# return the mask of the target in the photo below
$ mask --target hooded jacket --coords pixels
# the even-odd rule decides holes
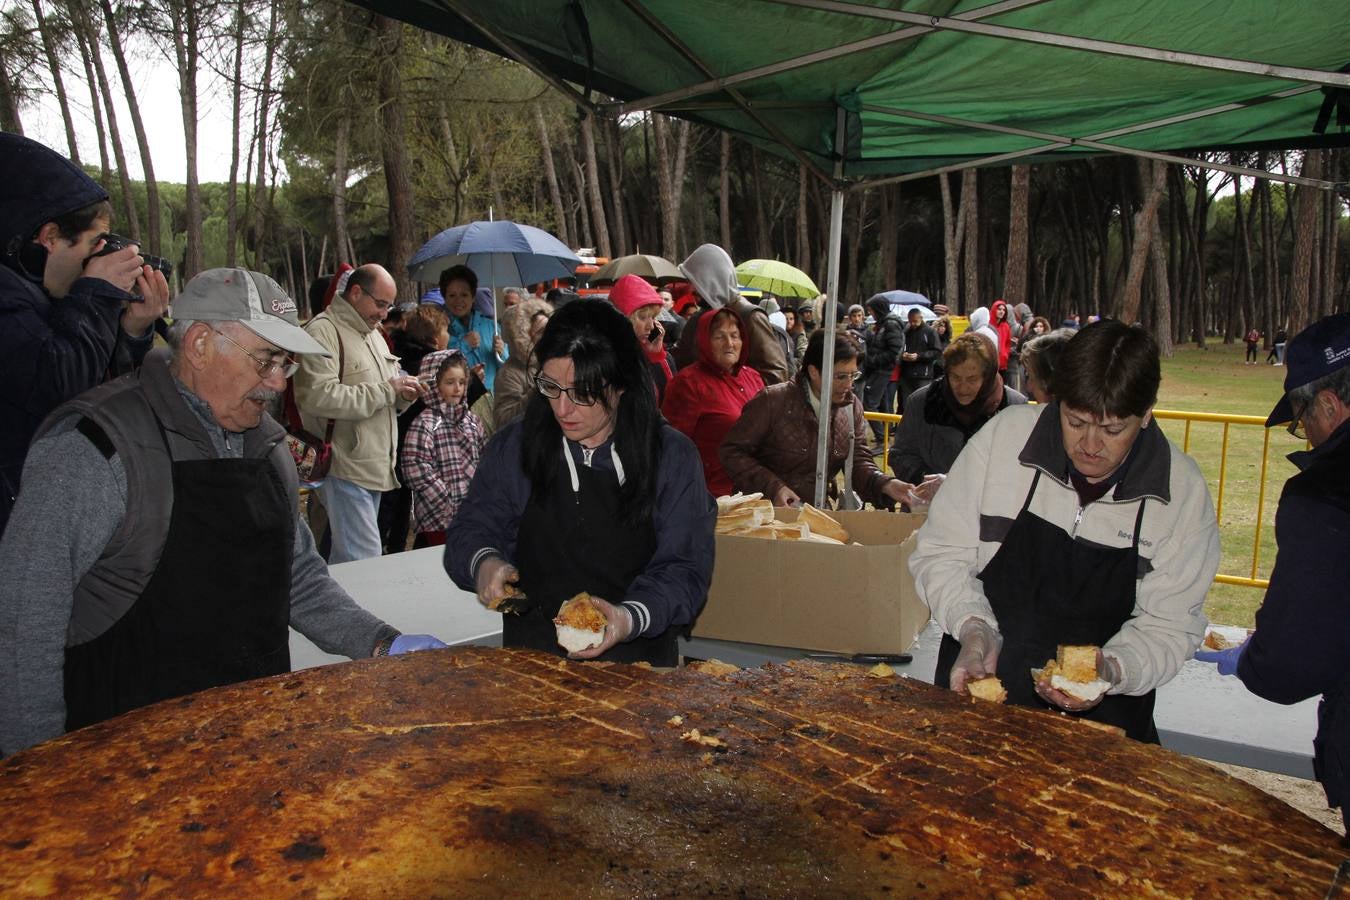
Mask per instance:
[[[884,372],[888,378],[905,349],[905,322],[898,316],[891,312],[889,305],[884,303],[869,308],[877,319],[876,324],[865,333],[866,349],[864,364],[864,375],[869,376],[878,373]]]
[[[305,324],[305,330],[330,352],[329,358],[314,354],[300,355],[300,367],[293,379],[295,398],[306,429],[322,436],[330,419],[336,422],[332,440],[334,455],[329,475],[378,492],[399,487],[395,474],[397,435],[396,415],[411,404],[399,396],[389,380],[399,372],[399,360],[388,349],[379,331],[368,324],[342,295],[337,295],[328,308]]]
[[[692,365],[681,369],[667,387],[662,412],[672,426],[693,440],[701,457],[708,489],[715,497],[732,493],[732,482],[721,464],[719,452],[723,440],[747,403],[764,388],[763,378],[748,364],[749,346],[745,324],[733,315],[743,341],[738,362],[729,373],[713,362],[711,346],[712,324],[717,315],[710,313],[699,317],[696,330],[699,360]]]
[[[487,437],[482,422],[468,407],[466,396],[453,405],[441,398],[435,382],[438,369],[447,356],[460,352],[447,350],[426,354],[418,378],[431,385],[426,407],[412,423],[401,453],[400,473],[413,494],[413,526],[415,534],[443,531],[454,517],[467,493],[469,484],[478,466]]]
[[[783,383],[790,379],[788,362],[767,314],[763,309],[740,296],[734,266],[726,251],[716,245],[706,243],[695,249],[679,267],[705,305],[714,311],[724,308],[731,308],[741,320],[746,342],[749,365],[757,371],[765,384]],[[686,325],[672,355],[679,370],[696,362],[700,354],[696,328]],[[702,319],[706,310],[696,314],[690,325]]]
[[[994,330],[997,337],[998,363],[998,370],[1007,371],[1012,344],[1013,332],[1009,318],[1011,311],[1006,302],[999,298],[991,304],[989,317],[990,321],[989,327]],[[1001,309],[1003,313],[1003,319],[999,320],[998,313]]]
[[[969,315],[969,326],[968,330],[977,333],[986,338],[997,351],[999,347],[999,334],[990,326],[990,314],[987,307],[978,307]]]
[[[772,499],[784,485],[806,501],[812,503],[815,491],[816,455],[819,418],[811,397],[808,376],[804,369],[792,383],[770,386],[750,400],[722,443],[720,458],[735,490],[747,493],[759,492]],[[847,404],[832,408],[828,446],[827,488],[832,499],[837,493],[835,478],[844,468],[849,452],[850,431],[853,438],[852,486],[862,499],[878,507],[892,507],[895,502],[881,492],[894,478],[881,472],[873,460],[861,401],[851,394]]]
[[[498,430],[522,415],[531,390],[528,367],[532,347],[529,336],[530,323],[538,313],[551,313],[552,307],[544,300],[531,298],[503,311],[501,322],[502,338],[508,350],[508,358],[497,373],[493,389],[494,407],[493,411],[494,429]]]
[[[44,223],[108,198],[107,193],[74,164],[44,146],[19,135],[0,133],[0,223],[0,375],[7,387],[0,397],[0,528],[2,532],[19,485],[24,459],[31,439],[43,419],[60,404],[101,383],[108,375],[132,371],[152,345],[153,332],[141,339],[123,335],[119,326],[123,303],[133,296],[99,278],[78,278],[63,299],[51,298],[43,286],[46,251],[31,240]]]

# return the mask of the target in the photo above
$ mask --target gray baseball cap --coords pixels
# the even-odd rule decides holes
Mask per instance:
[[[296,354],[333,355],[299,326],[296,305],[277,282],[264,274],[239,268],[218,268],[204,271],[193,277],[173,300],[170,311],[172,318],[207,322],[220,321],[238,321],[259,336],[286,351]]]

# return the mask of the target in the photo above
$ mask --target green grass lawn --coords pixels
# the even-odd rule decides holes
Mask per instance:
[[[1171,360],[1163,360],[1163,376],[1158,409],[1266,416],[1281,394],[1285,369],[1264,364],[1244,366],[1244,344],[1231,345],[1212,344],[1208,350],[1198,350],[1192,345],[1181,346]],[[1219,508],[1223,574],[1250,577],[1257,518],[1262,446],[1265,429],[1255,426],[1229,425],[1228,456],[1221,498],[1219,488],[1223,424],[1192,423],[1188,452],[1196,459],[1209,482],[1212,497]],[[1303,445],[1283,429],[1270,429],[1257,577],[1267,578],[1275,556],[1273,518],[1282,485],[1296,470],[1284,457]],[[1215,584],[1210,590],[1205,613],[1216,623],[1252,627],[1263,593],[1259,588]],[[1185,442],[1185,422],[1162,421],[1163,430],[1179,447]]]

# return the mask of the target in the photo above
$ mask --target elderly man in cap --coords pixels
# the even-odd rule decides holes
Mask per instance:
[[[740,296],[733,262],[725,250],[715,244],[703,244],[694,250],[679,267],[698,297],[701,310],[689,319],[672,354],[679,368],[684,368],[698,361],[697,334],[697,321],[704,311],[729,308],[737,315],[749,337],[748,364],[758,372],[766,385],[784,383],[790,379],[791,372],[783,349],[766,311]]]
[[[1278,551],[1264,602],[1256,615],[1256,633],[1240,646],[1228,650],[1196,652],[1197,660],[1216,662],[1222,675],[1237,674],[1252,693],[1277,703],[1292,704],[1320,694],[1319,727],[1314,742],[1314,767],[1331,807],[1339,807],[1350,828],[1350,626],[1350,492],[1350,317],[1350,313],[1326,317],[1303,330],[1287,347],[1285,393],[1267,420],[1267,427],[1287,423],[1294,436],[1307,439],[1313,449],[1292,453],[1289,458],[1301,470],[1284,484],[1275,523]]]
[[[444,645],[427,635],[404,635],[359,607],[329,575],[297,510],[297,475],[280,427],[264,411],[297,367],[293,355],[325,352],[297,324],[295,304],[271,278],[241,269],[213,269],[195,276],[172,305],[171,352],[151,351],[141,370],[81,395],[57,409],[41,428],[27,460],[22,493],[0,550],[0,752],[8,753],[147,704],[194,691],[289,670],[288,624],[328,651],[357,658]]]

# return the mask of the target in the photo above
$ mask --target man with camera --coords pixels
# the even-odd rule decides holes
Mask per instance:
[[[174,323],[167,334],[170,351],[153,350],[138,373],[117,379],[64,404],[42,425],[25,468],[26,487],[13,512],[13,526],[0,542],[0,752],[7,753],[147,704],[215,686],[289,671],[289,625],[327,651],[356,658],[445,646],[429,635],[404,635],[363,609],[331,578],[298,511],[297,472],[280,427],[265,411],[297,367],[295,356],[327,353],[298,326],[295,302],[268,276],[240,269],[211,269],[191,278],[173,304]]]
[[[43,419],[61,403],[102,382],[110,374],[118,374],[138,366],[153,341],[153,323],[166,312],[169,290],[163,269],[147,265],[135,245],[108,234],[112,210],[107,193],[74,164],[42,145],[16,134],[0,133],[0,294],[0,377],[9,388],[0,396],[0,534],[4,529],[19,488],[21,471],[31,438]]]

